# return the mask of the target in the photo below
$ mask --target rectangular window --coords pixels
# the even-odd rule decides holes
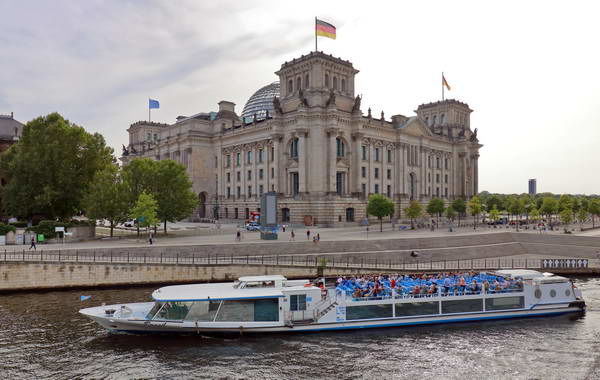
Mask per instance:
[[[387,169],[387,179],[390,180],[392,176],[392,172],[391,169]]]
[[[247,172],[247,180],[251,180],[252,178],[252,172],[253,171],[249,170]]]
[[[478,312],[483,311],[483,299],[469,299],[467,300],[462,300],[442,301],[442,314],[460,313],[473,312]]]
[[[392,304],[386,304],[382,305],[378,305],[356,306],[346,306],[346,320],[374,319],[381,318],[391,318],[393,315]]]
[[[146,139],[147,141],[151,141],[152,139],[152,135],[151,133],[147,133]]]
[[[231,155],[227,155],[226,158],[226,167],[228,167],[228,169],[231,165]]]
[[[521,297],[511,297],[489,298],[485,298],[485,303],[486,311],[500,310],[519,309],[524,308],[524,297],[520,296]]]
[[[440,188],[438,187],[436,187],[436,197],[439,197],[440,195]]]
[[[436,157],[436,168],[439,169],[440,169],[440,161],[439,157]]]
[[[236,174],[236,178],[238,182],[241,181],[241,173],[239,170]]]
[[[258,162],[261,163],[263,162],[263,149],[259,149],[258,152]]]
[[[271,178],[274,178],[275,171],[274,168],[271,168]]]
[[[445,158],[444,162],[445,162],[444,164],[446,171],[449,167],[449,162],[448,158]]]
[[[274,147],[272,147],[270,148],[271,154],[271,160],[273,161],[275,160]]]
[[[236,166],[240,166],[241,162],[241,153],[238,152],[236,155]]]
[[[361,167],[361,174],[362,178],[366,178],[366,167]]]
[[[367,160],[367,146],[362,145],[361,147],[362,149],[362,160]]]
[[[392,162],[392,152],[391,150],[387,150],[387,162],[390,163]]]
[[[224,301],[218,310],[218,311],[215,321],[243,322],[260,321],[279,321],[279,311],[278,300],[274,299],[258,299],[256,300],[232,300]]]
[[[227,198],[230,198],[231,196],[231,188],[229,187],[227,187]]]
[[[377,179],[379,178],[379,168],[374,168],[374,178]]]
[[[214,158],[215,166],[215,168],[218,168],[218,158],[216,155]],[[177,152],[177,156],[179,157],[179,152]]]
[[[431,160],[431,156],[428,156],[428,168],[431,168],[432,166]]]
[[[431,173],[428,173],[428,182],[431,182]]]
[[[259,185],[259,195],[263,196],[262,195],[264,191],[263,185]]]
[[[375,161],[378,162],[380,161],[380,148],[375,148]]]
[[[436,174],[436,183],[440,183],[440,174]]]
[[[299,193],[299,175],[297,172],[293,172],[292,174],[291,172],[291,180],[292,194],[293,196],[297,196]]]
[[[448,176],[449,175],[445,174],[444,179],[444,183],[448,184],[446,183],[448,183]]]
[[[290,311],[301,311],[306,310],[306,294],[303,294],[299,295],[290,295]]]
[[[247,154],[247,163],[251,163],[252,161],[252,151],[248,151]]]
[[[336,194],[338,195],[342,195],[344,190],[344,173],[342,172],[337,172],[336,175]]]
[[[391,198],[391,185],[387,185],[387,191],[386,193],[388,198]]]
[[[417,303],[400,303],[395,305],[395,313],[396,317],[405,317],[423,315],[430,315],[439,314],[439,302],[421,302]]]
[[[239,214],[238,212],[238,208],[234,208],[234,219],[238,219]]]
[[[252,195],[252,186],[248,186],[248,197],[251,197]]]
[[[366,184],[362,183],[364,184],[361,184],[361,188],[363,196],[364,195],[366,195]]]
[[[374,191],[375,194],[379,194],[379,184],[375,184],[374,187],[375,190]]]
[[[237,186],[236,193],[237,193],[237,197],[240,198],[241,196],[241,187],[239,186]],[[237,216],[236,217],[237,219]]]
[[[446,198],[448,197],[448,189],[446,186],[444,193]]]
[[[259,179],[262,180],[264,176],[264,171],[263,169],[259,169]]]
[[[227,181],[228,183],[231,182],[231,173],[229,172],[227,172],[226,177],[227,177]]]

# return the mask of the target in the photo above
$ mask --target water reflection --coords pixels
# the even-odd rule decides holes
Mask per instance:
[[[112,335],[76,312],[82,307],[104,303],[115,303],[148,300],[153,288],[135,288],[127,290],[102,290],[83,293],[92,295],[92,301],[79,302],[80,291],[72,291],[0,296],[0,372],[11,378],[63,378],[68,377],[99,378],[313,378],[336,377],[345,378],[383,376],[387,378],[420,378],[432,376],[448,378],[599,378],[598,339],[600,296],[600,280],[582,278],[576,280],[588,303],[588,311],[584,317],[573,320],[568,317],[559,317],[389,329],[365,330],[299,335],[282,334],[265,336],[225,337],[132,335]]]

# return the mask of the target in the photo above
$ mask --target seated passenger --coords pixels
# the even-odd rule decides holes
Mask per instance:
[[[461,276],[459,279],[458,283],[459,293],[464,295],[466,287],[466,282],[464,278],[464,277]]]
[[[447,295],[449,291],[451,286],[452,286],[452,283],[449,277],[446,277],[444,280],[443,284],[444,294],[446,294]]]

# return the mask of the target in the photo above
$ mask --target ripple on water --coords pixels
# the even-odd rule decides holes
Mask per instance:
[[[254,336],[221,338],[197,336],[154,336],[112,335],[76,312],[81,308],[94,305],[148,300],[153,288],[136,288],[128,290],[102,290],[85,293],[92,295],[92,302],[79,302],[80,292],[71,291],[1,296],[0,302],[0,372],[11,378],[61,378],[70,377],[119,379],[128,378],[322,378],[330,377],[347,378],[383,377],[388,378],[428,378],[433,376],[454,379],[489,378],[575,378],[595,378],[600,372],[600,360],[597,355],[600,321],[600,279],[576,279],[588,303],[588,311],[582,319],[574,320],[565,317],[373,330],[363,330],[316,334]]]

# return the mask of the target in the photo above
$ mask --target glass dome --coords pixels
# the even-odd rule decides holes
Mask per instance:
[[[246,103],[242,112],[242,119],[247,123],[252,122],[255,114],[257,120],[266,120],[267,110],[271,116],[273,113],[273,98],[280,95],[280,82],[274,82],[261,88],[252,95]]]

